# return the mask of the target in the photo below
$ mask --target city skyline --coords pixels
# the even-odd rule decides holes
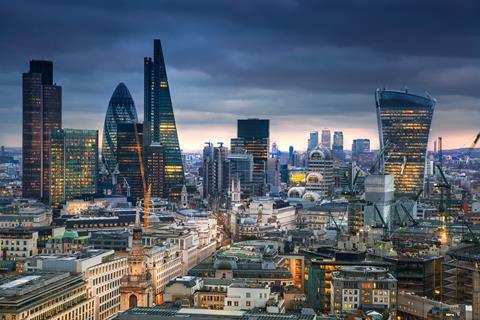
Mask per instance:
[[[5,8],[10,14],[3,21],[12,33],[0,35],[3,43],[13,43],[9,50],[2,53],[0,91],[2,95],[0,128],[1,144],[8,146],[21,146],[21,80],[17,74],[25,70],[25,61],[42,58],[52,60],[55,65],[55,80],[63,86],[63,122],[66,127],[102,130],[104,116],[110,95],[117,83],[124,82],[130,90],[141,120],[143,116],[143,83],[142,57],[150,51],[151,39],[158,38],[163,40],[181,149],[185,151],[201,150],[204,141],[228,141],[235,136],[235,121],[241,118],[271,118],[271,141],[286,151],[290,144],[301,150],[305,150],[309,131],[326,128],[344,132],[346,147],[355,138],[370,138],[374,149],[378,147],[374,95],[375,88],[403,89],[406,85],[412,92],[423,94],[426,90],[439,101],[432,125],[430,150],[435,137],[443,135],[445,148],[468,146],[476,131],[480,99],[474,87],[480,78],[477,47],[473,46],[475,3],[466,3],[450,8],[447,1],[435,2],[435,15],[430,15],[430,5],[414,6],[403,2],[380,3],[367,13],[362,13],[360,4],[352,3],[349,11],[339,6],[311,3],[267,2],[253,11],[254,3],[246,2],[230,6],[214,1],[204,2],[202,11],[195,5],[182,7],[167,1],[156,7],[120,3],[116,6],[97,5],[98,14],[79,19],[70,7],[57,3],[46,4],[41,9],[44,15],[34,16],[32,24],[24,23],[27,16],[21,7]],[[336,20],[346,14],[351,15],[354,22],[373,20],[372,15],[384,25],[358,23],[356,40],[351,29],[335,28]],[[118,19],[127,8],[150,17],[157,13],[163,23]],[[69,19],[60,19],[54,27],[62,31],[58,36],[45,21],[57,17],[60,12]],[[451,15],[451,9],[460,17],[447,30],[442,21]],[[85,28],[98,28],[95,38],[84,34]],[[400,22],[406,11],[414,15],[406,24]],[[230,31],[236,31],[240,41],[232,41],[229,36]],[[296,13],[290,22],[281,25],[290,12]],[[91,10],[91,5],[80,5],[75,11]],[[266,14],[268,19],[261,19],[256,12]],[[400,38],[409,45],[396,45]],[[431,27],[422,24],[428,17]],[[36,9],[36,4],[31,2],[29,9]],[[310,12],[321,12],[318,18]],[[42,25],[34,31],[32,25]],[[442,37],[436,36],[437,32],[443,32]],[[420,46],[414,43],[428,41]],[[445,46],[448,41],[456,45]],[[261,32],[252,32],[256,28]]]

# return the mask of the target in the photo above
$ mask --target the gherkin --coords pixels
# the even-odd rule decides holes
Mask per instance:
[[[103,164],[110,174],[114,172],[117,166],[117,124],[121,122],[137,122],[137,115],[134,102],[128,89],[124,83],[119,83],[113,93],[109,103],[105,119],[103,136],[102,157]]]

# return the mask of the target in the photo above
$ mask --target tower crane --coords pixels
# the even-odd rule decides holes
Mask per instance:
[[[471,153],[476,146],[478,142],[480,139],[480,132],[478,132],[474,140],[470,146],[469,147],[464,157],[465,162],[468,163],[470,156]]]

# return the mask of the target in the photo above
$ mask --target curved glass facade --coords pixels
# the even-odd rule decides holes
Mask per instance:
[[[104,124],[102,152],[102,160],[109,173],[113,173],[117,165],[117,125],[121,122],[137,122],[137,116],[134,102],[128,89],[123,82],[117,85],[117,86],[110,100],[107,111]]]
[[[394,176],[396,193],[402,195],[408,196],[416,193],[423,187],[426,155],[431,124],[436,100],[428,96],[423,96],[412,94],[407,91],[403,91],[381,90],[377,89],[376,94],[376,104],[380,143],[382,147],[389,143],[385,148],[385,154],[389,158],[384,164],[384,170],[386,174],[391,174]]]

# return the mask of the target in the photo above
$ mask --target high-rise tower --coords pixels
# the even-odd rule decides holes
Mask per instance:
[[[384,164],[384,170],[386,174],[392,174],[394,177],[396,192],[402,195],[412,195],[419,191],[423,186],[426,154],[431,123],[436,100],[427,95],[424,96],[412,94],[407,91],[400,91],[384,90],[377,89],[375,94],[379,134],[380,146],[385,149],[385,154],[388,155],[388,160]]]
[[[175,121],[164,59],[160,40],[156,39],[154,42],[154,54],[153,59],[147,56],[144,61],[144,148],[148,148],[153,143],[159,143],[163,146],[165,154],[164,161],[164,192],[167,197],[173,196],[174,190],[178,190],[178,196],[184,183],[184,174],[183,165]]]
[[[110,99],[105,119],[104,126],[102,153],[102,161],[110,175],[117,169],[118,162],[117,161],[117,143],[118,139],[117,126],[119,122],[137,122],[137,115],[134,102],[127,87],[126,87],[124,83],[119,83],[115,89]]]
[[[29,72],[23,74],[23,135],[22,143],[23,157],[22,191],[25,198],[33,198],[48,201],[50,180],[49,178],[50,148],[50,133],[52,129],[61,129],[62,117],[61,107],[62,95],[62,88],[53,83],[53,63],[49,61],[32,60],[30,63],[30,68]]]

